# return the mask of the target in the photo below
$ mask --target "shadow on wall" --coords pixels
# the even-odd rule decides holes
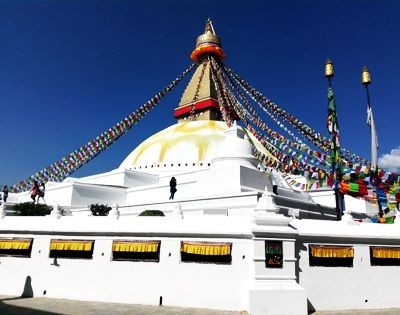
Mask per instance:
[[[303,242],[296,242],[295,249],[296,255],[297,255],[296,259],[297,258],[295,266],[295,270],[296,280],[299,285],[300,283],[300,275],[302,271],[300,267],[300,264],[301,254],[307,254],[307,248],[304,244]],[[307,297],[307,308],[308,314],[312,314],[315,313],[316,309],[315,308],[309,299]]]
[[[295,269],[295,274],[297,283],[300,284],[300,275],[301,271],[302,271],[300,267],[301,251],[307,251],[307,249],[302,242],[296,242],[295,245],[295,253],[297,260],[296,258]]]
[[[33,293],[32,285],[31,281],[31,277],[28,275],[26,278],[22,294],[21,293],[21,297],[28,298],[30,298],[34,296]]]
[[[307,300],[307,304],[308,314],[314,314],[316,310],[315,309],[313,305],[312,304],[308,298]]]
[[[31,302],[21,302],[26,299],[30,300],[29,299],[33,297],[32,280],[30,276],[28,275],[25,280],[23,291],[20,297],[8,297],[0,298],[0,314],[21,314],[44,315],[56,315],[60,313],[49,312],[44,310],[39,310],[31,308],[29,304],[27,306],[26,304]],[[17,304],[24,304],[23,306]]]
[[[50,264],[53,266],[59,267],[60,266],[58,262],[57,257],[54,257],[54,259],[53,263]]]

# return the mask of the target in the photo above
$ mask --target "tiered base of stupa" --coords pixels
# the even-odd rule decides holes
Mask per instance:
[[[244,131],[236,126],[221,132],[217,152],[209,162],[166,164],[145,164],[142,170],[121,168],[108,173],[47,185],[46,201],[54,206],[53,214],[43,217],[25,217],[11,216],[10,204],[30,199],[28,193],[11,194],[0,218],[0,294],[13,295],[29,294],[42,297],[139,304],[164,305],[239,311],[247,311],[251,314],[306,314],[311,310],[332,310],[400,308],[399,300],[381,292],[395,292],[400,284],[400,230],[397,224],[385,225],[355,222],[349,210],[344,221],[336,222],[334,209],[316,204],[307,193],[292,190],[277,173],[265,173],[258,170]],[[107,217],[92,216],[87,206],[92,203],[110,204],[112,209]],[[162,210],[166,217],[146,217],[137,215],[145,210]],[[176,178],[178,190],[173,200],[168,200],[172,173]],[[328,205],[332,195],[323,190],[312,194]],[[278,185],[278,195],[273,193],[273,183]],[[200,122],[194,122],[192,127],[199,129]]]

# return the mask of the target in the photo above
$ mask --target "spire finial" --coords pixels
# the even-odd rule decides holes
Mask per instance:
[[[212,22],[209,17],[206,22],[204,34],[199,36],[196,41],[196,49],[192,52],[191,57],[194,61],[198,61],[200,56],[207,54],[212,54],[218,57],[219,61],[225,58],[225,55],[223,51],[220,38],[216,34]]]
[[[215,31],[212,24],[212,21],[209,17],[206,22],[205,30],[204,34],[211,34],[216,35]]]

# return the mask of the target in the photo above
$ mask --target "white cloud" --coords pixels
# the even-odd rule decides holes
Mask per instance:
[[[400,146],[396,148],[391,150],[389,154],[383,154],[378,160],[378,165],[381,167],[390,171],[400,171]]]

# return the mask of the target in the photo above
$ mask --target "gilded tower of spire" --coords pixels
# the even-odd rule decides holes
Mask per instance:
[[[199,64],[184,92],[178,107],[174,110],[174,117],[181,121],[186,119],[197,120],[221,120],[221,115],[217,99],[217,95],[212,78],[210,62],[206,57],[211,55],[220,60],[224,59],[225,55],[222,49],[221,40],[216,34],[211,20],[209,18],[206,22],[204,33],[199,36],[196,41],[196,46],[190,57]]]

